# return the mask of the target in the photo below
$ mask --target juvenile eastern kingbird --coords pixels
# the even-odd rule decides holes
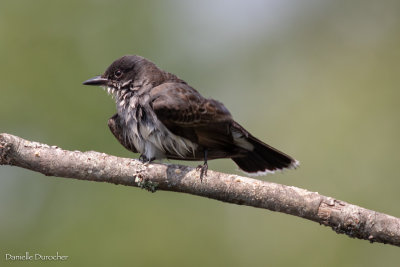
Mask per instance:
[[[97,76],[84,82],[83,85],[95,85],[102,86],[112,95],[116,102],[117,113],[109,119],[108,125],[112,133],[125,148],[135,153],[140,153],[141,161],[150,161],[164,158],[180,160],[204,160],[204,164],[201,168],[201,177],[208,171],[207,159],[230,158],[245,172],[251,174],[264,174],[287,168],[294,168],[298,165],[298,161],[259,140],[234,121],[229,111],[221,102],[211,99],[206,99],[184,81],[180,79],[175,75],[159,69],[155,64],[142,57],[134,55],[126,55],[113,62],[101,76]]]

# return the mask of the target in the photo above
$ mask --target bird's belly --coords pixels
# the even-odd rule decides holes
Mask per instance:
[[[140,121],[132,117],[130,120],[126,121],[126,131],[124,131],[125,138],[134,145],[137,151],[149,159],[159,159],[166,158],[166,154],[175,155],[179,158],[187,158],[193,157],[198,144],[196,144],[185,138],[175,135],[164,126],[161,121],[149,119],[152,116],[142,116],[147,119],[140,119]]]

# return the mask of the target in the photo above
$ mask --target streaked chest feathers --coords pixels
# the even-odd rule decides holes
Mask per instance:
[[[149,159],[158,159],[165,158],[167,153],[181,157],[189,157],[193,155],[197,147],[197,145],[185,138],[177,136],[167,129],[163,123],[159,120],[150,105],[150,98],[148,94],[137,96],[134,95],[132,91],[123,89],[113,93],[116,100],[117,108],[123,127],[123,135],[126,141],[133,144],[138,151]]]

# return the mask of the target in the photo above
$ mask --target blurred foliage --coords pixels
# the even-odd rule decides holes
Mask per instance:
[[[162,68],[178,75],[206,96],[223,101],[237,120],[257,136],[301,161],[301,167],[297,170],[260,178],[275,182],[297,186],[328,195],[371,209],[399,216],[400,184],[396,167],[399,163],[400,109],[399,71],[400,63],[400,1],[394,1],[140,1],[15,1],[5,0],[0,3],[0,131],[73,150],[94,150],[126,157],[137,157],[120,146],[108,130],[106,121],[116,111],[112,100],[101,89],[81,86],[81,82],[103,71],[115,59],[125,54],[139,54],[155,62]],[[5,267],[5,253],[17,255],[25,252],[68,255],[67,266],[268,266],[391,266],[398,261],[398,248],[356,240],[336,234],[329,229],[295,217],[247,207],[226,204],[194,196],[164,192],[152,194],[142,190],[121,186],[48,177],[21,169],[2,166],[0,172],[0,247],[1,265]],[[241,174],[230,160],[211,161],[210,168],[220,171]],[[32,262],[32,267],[44,262]]]

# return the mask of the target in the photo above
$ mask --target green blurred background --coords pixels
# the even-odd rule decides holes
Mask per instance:
[[[400,89],[400,1],[211,1],[5,1],[0,2],[0,131],[72,150],[94,150],[124,157],[138,157],[123,148],[108,131],[107,120],[115,111],[114,103],[102,89],[80,85],[83,81],[102,72],[115,59],[125,54],[142,55],[188,82],[205,96],[221,100],[237,120],[259,138],[297,158],[301,163],[300,169],[260,178],[266,180],[300,187],[395,216],[400,216],[400,181],[398,173],[400,142]],[[184,194],[165,192],[149,193],[135,188],[44,176],[20,168],[1,166],[0,174],[0,265],[43,265],[43,262],[5,262],[5,253],[17,255],[28,252],[53,255],[57,252],[70,258],[61,265],[72,266],[389,266],[398,264],[400,252],[396,247],[352,239],[312,222],[288,215],[247,207],[233,205]],[[210,161],[210,168],[218,171],[241,174],[230,160]]]

